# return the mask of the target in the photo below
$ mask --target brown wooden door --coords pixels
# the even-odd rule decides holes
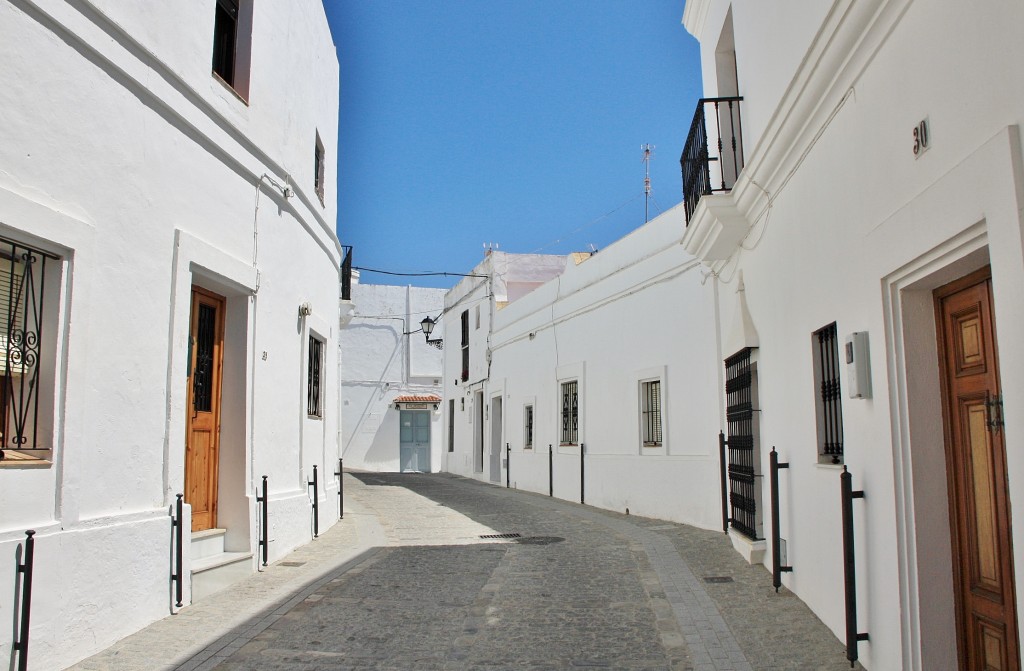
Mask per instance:
[[[1001,426],[1000,386],[991,294],[991,270],[986,268],[935,291],[935,297],[942,372],[947,465],[960,665],[960,669],[1005,671],[1020,669],[1004,438]]]
[[[185,501],[192,506],[192,531],[216,528],[218,483],[220,417],[224,317],[224,298],[197,287],[192,288],[189,376],[188,383],[185,476]]]

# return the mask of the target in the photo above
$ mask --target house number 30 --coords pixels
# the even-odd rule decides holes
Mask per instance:
[[[928,119],[924,118],[913,128],[913,153],[916,159],[930,147],[929,126]]]

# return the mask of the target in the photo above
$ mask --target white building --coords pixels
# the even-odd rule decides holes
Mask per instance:
[[[352,300],[356,309],[341,335],[342,452],[346,468],[383,472],[437,472],[441,468],[443,443],[440,403],[443,353],[439,348],[427,343],[420,329],[421,320],[429,318],[437,320],[443,310],[445,290],[404,286],[375,285],[352,282]],[[444,327],[441,320],[432,339],[437,340]]]
[[[11,0],[0,3],[0,281],[3,353],[0,494],[0,613],[15,621],[21,577],[14,568],[29,529],[36,530],[29,668],[59,669],[176,610],[172,522],[177,494],[184,493],[182,604],[257,569],[260,534],[255,496],[268,475],[271,561],[312,538],[312,471],[317,465],[320,530],[336,519],[336,469],[338,461],[338,289],[341,249],[335,234],[336,196],[334,192],[339,67],[323,8],[317,0],[209,0],[187,3],[138,3],[106,1]],[[0,658],[11,658],[14,636],[0,638]]]
[[[506,307],[486,298],[488,280],[464,281],[449,294],[445,307],[474,323],[475,305],[483,305],[481,332],[450,317],[446,332],[445,401],[453,413],[451,471],[599,506],[722,528],[718,432],[728,441],[727,511],[733,543],[749,560],[773,567],[773,550],[792,570],[779,576],[843,640],[866,632],[848,651],[870,669],[1020,668],[1021,633],[1017,613],[1023,586],[1012,567],[1024,565],[1024,522],[1024,455],[1013,446],[1024,429],[1024,358],[1011,347],[1024,339],[1024,316],[1015,293],[1024,283],[1024,167],[1019,126],[1024,118],[1024,86],[1014,69],[1022,61],[1024,8],[1012,3],[964,4],[938,0],[846,0],[782,3],[718,0],[688,0],[683,24],[700,40],[705,89],[683,156],[685,203]],[[852,499],[857,614],[847,617],[840,477],[846,469],[863,498]],[[779,524],[771,523],[770,450],[789,466],[779,473]]]

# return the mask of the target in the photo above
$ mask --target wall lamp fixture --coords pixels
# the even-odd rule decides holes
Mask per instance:
[[[438,349],[443,349],[443,338],[431,339],[430,336],[437,321],[428,316],[420,322],[422,331],[425,335],[426,343]]]

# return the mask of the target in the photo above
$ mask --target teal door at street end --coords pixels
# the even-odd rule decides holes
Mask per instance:
[[[430,472],[430,410],[400,410],[400,464],[401,472]]]

